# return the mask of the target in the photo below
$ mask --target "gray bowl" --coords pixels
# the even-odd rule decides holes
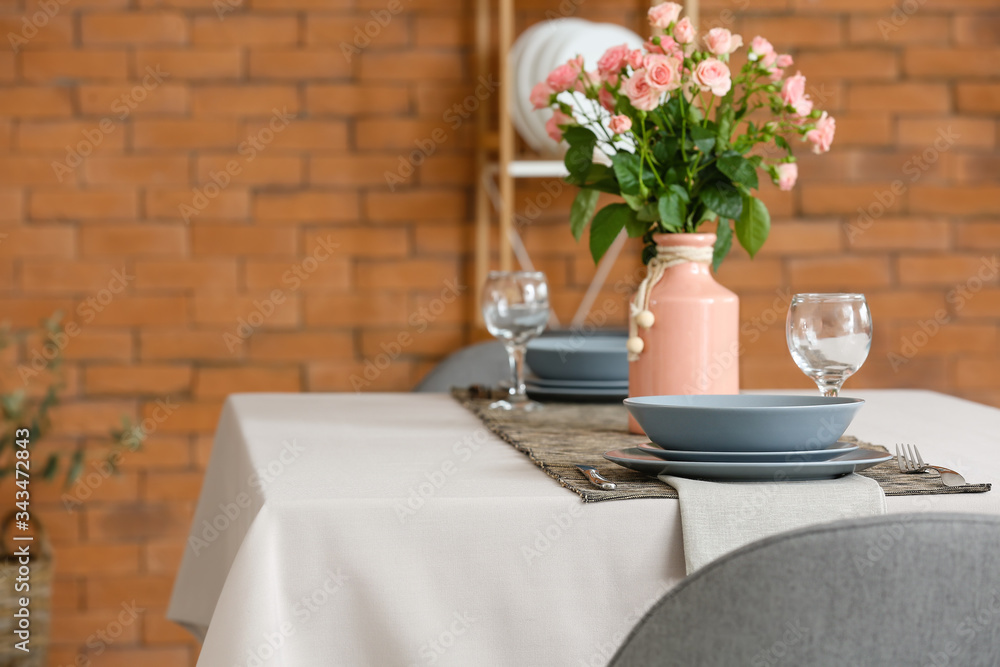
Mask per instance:
[[[525,361],[532,372],[540,378],[558,380],[621,381],[627,380],[629,371],[625,336],[603,335],[568,334],[539,337],[528,343]]]
[[[729,452],[808,451],[824,448],[836,442],[843,434],[865,401],[861,399],[841,397],[766,395],[693,395],[689,396],[658,396],[629,398],[624,401],[626,407],[652,441],[663,448],[676,450]]]

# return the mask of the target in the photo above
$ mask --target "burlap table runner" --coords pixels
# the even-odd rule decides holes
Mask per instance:
[[[617,465],[604,459],[602,454],[606,451],[637,446],[648,441],[647,437],[629,434],[627,430],[627,412],[622,404],[605,404],[545,403],[545,409],[537,412],[517,413],[488,409],[491,399],[471,398],[467,390],[455,389],[452,393],[457,400],[479,417],[490,430],[527,456],[547,474],[588,502],[640,498],[677,498],[677,492],[671,487],[653,478]],[[980,493],[991,490],[991,484],[970,484],[959,487],[945,487],[936,474],[901,474],[894,459],[857,473],[877,480],[887,496]],[[594,466],[601,475],[617,484],[616,490],[607,491],[593,487],[576,466],[578,464]],[[886,452],[885,447],[855,440],[859,445]]]

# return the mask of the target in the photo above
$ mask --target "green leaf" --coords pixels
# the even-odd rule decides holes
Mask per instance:
[[[656,204],[647,202],[637,209],[637,219],[645,223],[658,222],[660,218]]]
[[[571,146],[578,145],[584,145],[592,147],[596,146],[598,137],[590,130],[586,127],[578,125],[571,125],[566,127],[563,133],[563,137]]]
[[[612,159],[613,166],[622,194],[636,195],[640,195],[640,183],[639,179],[640,167],[640,158],[634,154],[626,152],[619,152]]]
[[[746,195],[743,198],[743,211],[736,221],[736,235],[740,243],[752,257],[759,251],[768,236],[770,228],[770,218],[768,210],[762,201],[752,196]]]
[[[731,248],[732,240],[732,230],[727,220],[721,220],[718,225],[716,236],[717,236],[713,251],[713,271],[717,272],[722,262],[729,252]]]
[[[784,149],[790,153],[792,149],[785,138],[779,135],[774,135],[774,141],[777,146]]]
[[[700,199],[708,208],[724,218],[738,219],[743,211],[743,202],[740,192],[731,184],[723,180],[719,180],[707,185],[700,195]]]
[[[693,142],[703,153],[708,154],[714,150],[716,143],[716,133],[710,129],[697,125],[689,129]]]
[[[635,219],[635,212],[626,204],[611,204],[598,211],[591,224],[590,239],[590,248],[595,264],[602,258],[624,227]]]
[[[661,195],[658,204],[658,208],[662,225],[668,230],[677,232],[683,229],[687,215],[687,204],[679,193],[672,189]]]
[[[730,178],[735,182],[755,189],[759,187],[758,179],[756,170],[751,162],[735,151],[728,151],[719,157],[716,163],[718,170]]]
[[[578,185],[584,185],[588,174],[593,163],[593,148],[582,144],[570,145],[564,157],[564,163],[569,173],[567,180],[572,183]]]
[[[577,194],[571,207],[570,216],[570,226],[572,234],[575,240],[579,241],[582,235],[584,229],[590,222],[594,215],[598,199],[600,194],[597,190],[587,189],[581,189]]]
[[[668,165],[680,161],[679,150],[679,143],[677,139],[673,137],[665,137],[653,145],[652,151],[654,159],[661,165]]]
[[[645,207],[643,211],[637,212],[635,216],[630,219],[626,219],[625,223],[625,227],[627,234],[630,238],[640,238],[644,236],[649,229],[651,221],[648,220],[644,221],[639,216],[645,211]],[[651,205],[647,205],[651,211],[652,210]]]

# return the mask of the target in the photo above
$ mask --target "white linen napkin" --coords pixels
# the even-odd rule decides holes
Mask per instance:
[[[886,513],[885,496],[879,484],[870,478],[852,474],[838,479],[794,482],[712,482],[662,475],[658,478],[678,490],[684,550],[688,575],[728,552],[771,535],[811,525],[842,519],[881,515]]]

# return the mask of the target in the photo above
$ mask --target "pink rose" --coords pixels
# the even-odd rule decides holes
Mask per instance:
[[[661,90],[653,88],[649,83],[645,75],[645,70],[640,69],[635,71],[631,77],[625,80],[624,91],[634,107],[641,110],[648,111],[653,109],[658,106],[661,94]]]
[[[728,93],[732,85],[730,71],[726,64],[715,58],[707,58],[698,64],[693,74],[694,80],[702,90],[710,90],[712,94],[720,97]]]
[[[751,59],[763,58],[774,54],[774,48],[768,40],[760,36],[756,36],[752,41],[750,47],[752,54],[757,57],[752,57]]]
[[[721,56],[729,55],[742,46],[742,37],[739,35],[734,35],[727,29],[719,27],[710,30],[707,34],[704,39],[707,48],[711,53]]]
[[[614,46],[606,50],[597,63],[597,70],[605,79],[610,75],[617,75],[625,65],[630,51],[626,44]]]
[[[662,4],[651,7],[648,11],[648,19],[651,25],[658,28],[664,29],[668,28],[670,24],[676,22],[682,9],[681,5],[671,2],[667,2]]]
[[[615,134],[622,134],[630,130],[632,126],[632,121],[628,116],[622,115],[615,115],[610,119],[608,127]]]
[[[654,54],[671,55],[683,59],[684,55],[683,48],[671,36],[664,35],[659,38],[659,45],[648,39],[644,44],[645,50],[650,54]]]
[[[644,55],[641,50],[636,49],[630,52],[628,56],[627,63],[634,70],[642,68]]]
[[[674,90],[681,85],[681,67],[683,63],[678,59],[671,56],[652,54],[646,56],[644,60],[645,77],[651,87],[660,91]]]
[[[555,68],[547,77],[546,82],[554,92],[561,92],[569,90],[573,88],[583,69],[583,65],[582,58],[579,57]]]
[[[807,140],[813,143],[813,152],[818,154],[826,152],[830,150],[835,133],[836,126],[835,119],[831,117],[824,111],[821,116],[817,121],[814,129],[808,131],[805,136]]]
[[[601,106],[610,112],[614,113],[616,106],[616,100],[613,94],[605,88],[601,88],[598,94],[598,100]]]
[[[679,44],[688,44],[694,41],[695,33],[694,28],[689,18],[685,17],[676,23],[673,33],[674,37]]]
[[[551,96],[555,91],[549,86],[547,82],[539,82],[532,90],[530,94],[529,99],[532,104],[534,109],[539,109],[549,107]]]
[[[790,67],[793,63],[793,59],[791,55],[786,54],[782,54],[777,56],[776,65],[781,68],[785,68]]]
[[[780,96],[785,105],[793,108],[795,113],[800,116],[806,116],[812,111],[813,103],[805,91],[806,78],[799,73],[790,77],[785,80],[780,91]]]
[[[783,163],[776,165],[777,183],[780,190],[784,191],[788,191],[792,189],[796,182],[798,174],[797,163]]]
[[[574,84],[573,90],[586,94],[589,88],[592,88],[599,85],[601,81],[600,77],[597,72],[582,72]],[[588,97],[592,97],[590,94]]]
[[[552,117],[546,123],[546,130],[548,134],[554,141],[558,142],[562,141],[563,133],[560,126],[576,124],[575,118],[565,114],[562,111],[555,109]]]

